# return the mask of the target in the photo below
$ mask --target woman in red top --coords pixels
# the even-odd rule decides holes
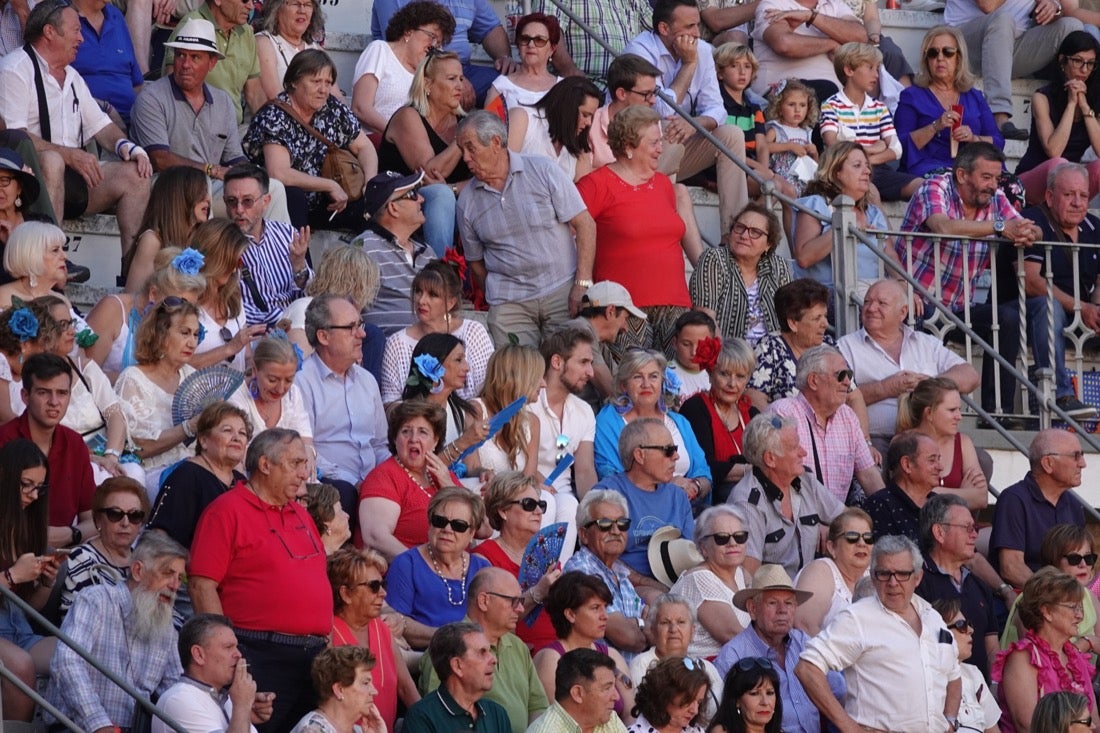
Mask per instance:
[[[724,503],[733,485],[740,480],[748,469],[747,461],[742,454],[744,429],[750,419],[758,412],[745,392],[745,387],[756,366],[755,354],[749,344],[740,338],[732,338],[723,343],[715,337],[702,340],[696,350],[695,363],[708,372],[711,386],[710,391],[698,393],[684,402],[679,413],[688,420],[707,459],[713,480],[714,504]]]
[[[647,313],[648,319],[629,318],[627,333],[619,337],[615,345],[621,349],[633,346],[660,349],[670,353],[676,319],[691,306],[685,272],[684,255],[694,264],[702,254],[702,243],[687,190],[657,171],[662,150],[660,116],[646,105],[634,105],[618,113],[608,126],[608,142],[616,161],[580,179],[577,187],[597,225],[597,242],[593,278],[598,281],[611,280],[626,287],[634,303]]]
[[[483,556],[494,566],[506,570],[518,578],[525,548],[532,537],[539,531],[547,503],[542,499],[534,478],[516,470],[497,474],[489,483],[485,491],[486,516],[491,527],[500,532],[498,537],[481,543],[472,551]],[[523,593],[524,607],[522,616],[514,631],[534,653],[551,643],[557,638],[548,614],[543,610],[531,626],[524,620],[530,612],[543,603],[551,586],[561,574],[560,565],[554,565],[536,584]]]
[[[399,697],[407,708],[420,699],[419,692],[382,613],[386,593],[384,576],[388,568],[386,560],[374,550],[359,550],[343,547],[328,559],[328,577],[333,590],[334,610],[332,641],[333,647],[357,645],[369,649],[377,661],[370,674],[377,693],[374,702],[388,730],[392,730],[397,716],[397,701]],[[404,620],[398,614],[391,614],[397,624]]]

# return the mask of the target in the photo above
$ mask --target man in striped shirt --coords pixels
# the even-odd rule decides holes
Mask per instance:
[[[307,226],[297,232],[290,224],[264,219],[263,214],[271,199],[269,191],[270,178],[262,168],[250,163],[234,165],[225,175],[223,198],[227,214],[250,240],[250,244],[242,254],[241,279],[242,300],[248,325],[265,324],[274,327],[291,301],[304,296],[304,287],[314,275],[306,260],[311,232]]]

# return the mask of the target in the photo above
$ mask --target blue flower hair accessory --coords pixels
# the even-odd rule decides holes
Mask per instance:
[[[207,331],[204,325],[200,323],[199,325],[197,339],[197,343],[200,344],[203,342],[207,334]]]
[[[9,322],[9,328],[12,333],[19,338],[20,342],[25,342],[38,336],[39,332],[39,322],[35,315],[26,307],[20,307],[12,313]]]
[[[296,371],[301,371],[304,363],[304,354],[299,345],[290,341],[289,336],[285,330],[281,328],[272,328],[268,333],[268,337],[286,341],[291,345],[297,360],[297,367]]]
[[[413,358],[413,367],[406,382],[407,386],[430,385],[430,393],[437,394],[443,390],[442,381],[446,370],[435,356],[425,353]]]
[[[202,268],[204,264],[204,255],[200,252],[192,248],[186,248],[170,262],[173,268],[182,274],[192,276],[200,274]]]
[[[678,396],[683,386],[682,381],[674,369],[670,367],[666,367],[664,375],[663,388],[664,393]]]

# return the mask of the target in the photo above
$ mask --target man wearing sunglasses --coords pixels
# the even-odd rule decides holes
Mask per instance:
[[[914,592],[921,579],[922,556],[915,543],[907,538],[890,535],[878,540],[872,550],[871,575],[876,596],[858,601],[840,611],[821,633],[809,640],[794,671],[813,703],[840,731],[922,732],[939,733],[958,729],[958,711],[961,699],[961,673],[954,639],[938,612]],[[827,671],[843,671],[848,692],[843,704],[836,699],[826,680]]]
[[[643,600],[639,592],[644,591],[650,601],[668,590],[664,586],[639,574],[620,560],[626,549],[631,522],[626,501],[620,493],[608,489],[592,488],[581,501],[577,513],[578,533],[581,549],[566,562],[563,571],[579,571],[598,577],[606,584],[612,595],[612,603],[608,605],[606,637],[609,644],[626,653],[637,653],[646,649],[648,641],[644,633]]]
[[[796,379],[799,394],[776,401],[770,408],[777,415],[791,418],[797,427],[800,443],[808,452],[807,461],[816,478],[839,500],[844,502],[853,488],[853,479],[857,480],[863,492],[870,496],[885,485],[876,465],[880,458],[875,455],[855,413],[845,402],[854,385],[853,372],[841,352],[834,346],[823,344],[805,351],[797,362]]]
[[[750,614],[752,623],[723,646],[715,661],[715,666],[724,678],[734,666],[747,672],[755,664],[771,667],[780,678],[780,686],[776,693],[781,697],[783,710],[782,729],[785,733],[819,733],[822,729],[819,711],[809,699],[794,672],[799,658],[809,639],[807,633],[793,626],[797,606],[812,597],[812,592],[796,589],[789,575],[777,564],[762,565],[754,577],[751,587],[740,590],[733,597],[734,606]],[[827,681],[835,699],[843,699],[845,688],[843,676],[837,672],[828,672]]]
[[[413,278],[428,262],[436,259],[435,252],[424,243],[413,239],[413,234],[422,227],[426,220],[423,208],[424,199],[418,194],[424,176],[422,172],[404,176],[390,171],[383,171],[369,181],[364,194],[364,211],[367,218],[366,228],[355,241],[380,269],[380,285],[376,299],[368,314],[369,322],[380,328],[387,336],[412,324],[416,319],[409,302]]]
[[[482,630],[497,661],[491,688],[484,697],[501,705],[507,712],[513,733],[522,733],[549,705],[544,688],[539,681],[527,646],[514,632],[523,610],[523,600],[518,580],[510,573],[498,567],[487,567],[477,572],[469,586],[466,619],[478,625]],[[439,678],[431,663],[430,654],[421,656],[419,686],[422,696],[427,696],[439,686]]]
[[[976,557],[975,547],[978,531],[965,501],[955,494],[937,494],[928,499],[920,513],[921,536],[925,552],[922,578],[916,589],[917,594],[930,603],[938,599],[960,599],[962,613],[973,629],[973,648],[968,662],[978,668],[988,678],[991,660],[999,649],[999,636],[1002,629],[994,613],[994,595],[989,585],[967,566]]]

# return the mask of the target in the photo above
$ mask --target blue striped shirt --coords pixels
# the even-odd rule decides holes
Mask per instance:
[[[250,276],[251,285],[247,282],[243,268],[241,275],[242,298],[247,325],[263,324],[273,325],[281,318],[284,310],[293,300],[304,296],[304,291],[295,282],[289,254],[289,246],[296,232],[290,224],[264,219],[263,224],[263,234],[258,242],[250,238],[250,244],[244,251],[241,258],[243,266]],[[260,295],[261,302],[257,302],[253,289]],[[307,281],[313,277],[311,269]]]

